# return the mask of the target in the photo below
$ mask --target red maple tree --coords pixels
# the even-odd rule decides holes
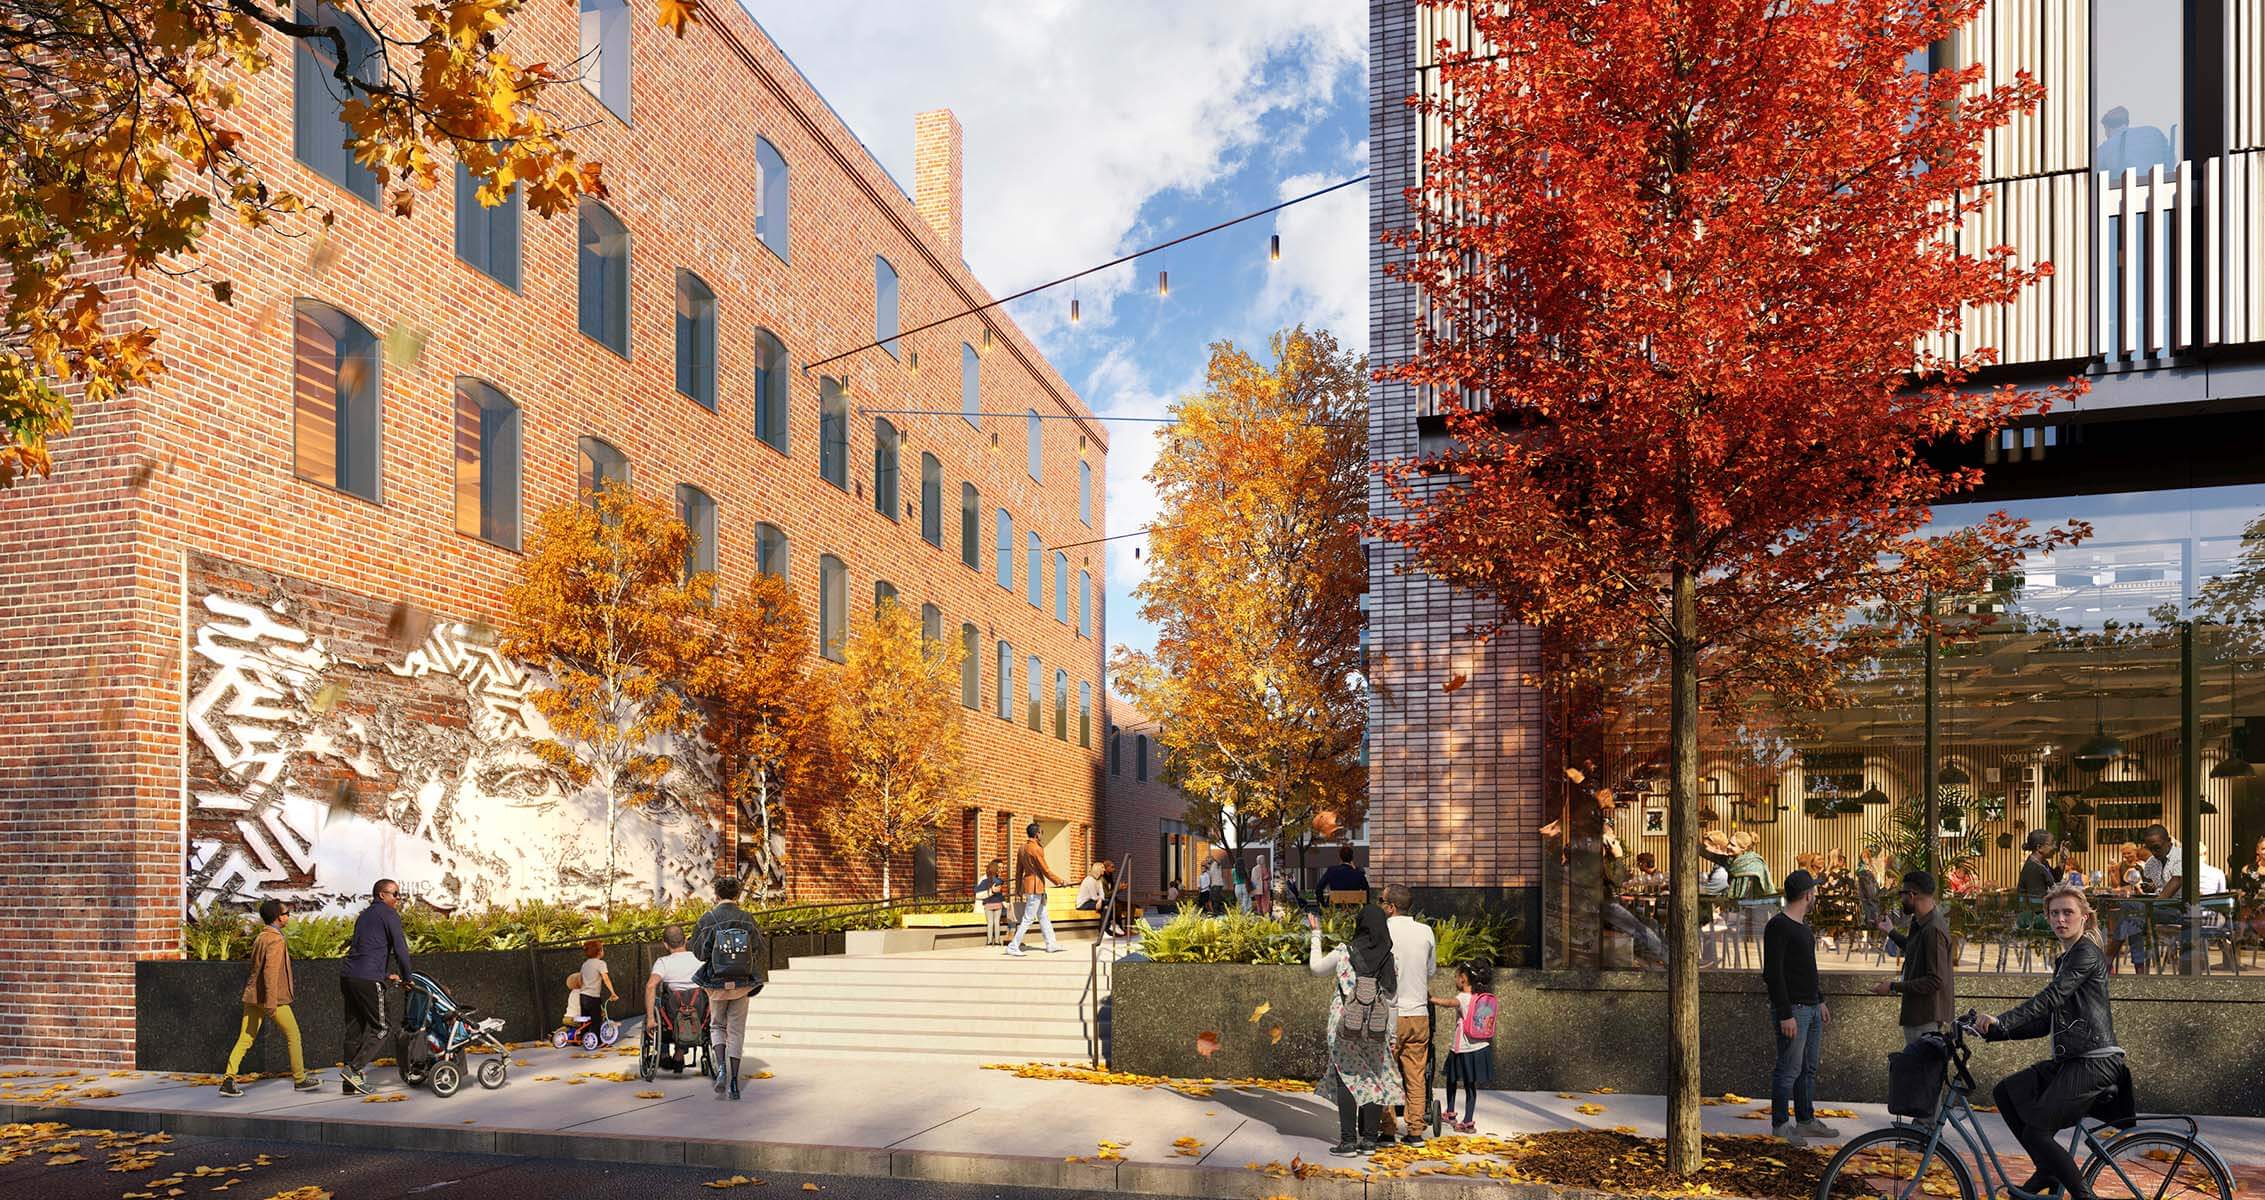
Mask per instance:
[[[1415,550],[1419,569],[1496,601],[1502,620],[1538,628],[1552,645],[1663,664],[1670,683],[1670,1164],[1687,1174],[1700,1166],[1696,927],[1698,718],[1702,686],[1716,711],[1765,696],[1786,704],[1823,703],[1846,672],[1922,613],[1921,595],[1974,589],[2026,552],[2082,532],[2033,533],[2002,514],[1946,535],[1928,531],[1933,503],[1977,485],[1980,471],[1939,466],[1927,451],[1981,437],[2081,387],[2026,392],[1966,386],[1989,351],[1946,357],[1927,348],[1967,310],[2009,303],[2051,267],[2021,268],[2011,247],[1961,247],[1951,234],[1990,199],[1979,178],[1984,137],[2043,96],[2031,77],[1989,88],[1979,71],[1909,71],[1906,59],[1975,17],[1979,0],[1479,0],[1431,6],[1470,14],[1479,50],[1441,48],[1440,89],[1414,102],[1446,131],[1410,197],[1416,224],[1391,236],[1412,261],[1394,272],[1426,297],[1417,353],[1391,373],[1439,397],[1453,449],[1386,472],[1401,509],[1380,530]]]

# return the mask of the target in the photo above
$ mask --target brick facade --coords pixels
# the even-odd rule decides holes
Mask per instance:
[[[1077,460],[1105,479],[1106,434],[1036,348],[997,310],[846,358],[790,380],[788,454],[752,436],[755,329],[772,329],[801,364],[872,339],[876,253],[899,273],[903,329],[989,300],[959,258],[955,188],[948,230],[935,230],[749,17],[726,4],[681,40],[632,20],[632,125],[571,84],[551,99],[605,175],[631,244],[629,357],[622,358],[577,331],[575,221],[524,221],[521,287],[511,291],[454,257],[453,195],[445,184],[402,219],[370,207],[292,159],[291,47],[273,37],[279,67],[243,81],[246,148],[278,183],[338,211],[329,234],[292,237],[216,224],[206,241],[213,276],[234,280],[234,304],[218,304],[200,279],[144,278],[121,295],[116,316],[156,325],[171,371],[153,388],[79,411],[75,432],[55,441],[56,475],[0,497],[0,1016],[26,1052],[122,1066],[131,1046],[132,960],[177,953],[189,848],[189,613],[204,569],[335,597],[356,622],[406,607],[445,622],[494,624],[520,555],[455,530],[452,465],[452,381],[473,376],[505,392],[521,409],[522,522],[574,495],[577,437],[600,436],[627,454],[638,488],[656,496],[691,482],[716,500],[719,581],[728,591],[753,575],[757,521],[777,524],[792,541],[792,581],[814,614],[821,553],[846,563],[851,622],[864,619],[877,579],[892,581],[906,604],[938,604],[948,637],[972,621],[980,634],[982,705],[967,714],[977,805],[939,835],[938,886],[963,888],[1005,828],[1035,817],[1063,823],[1085,853],[1096,821],[1102,716],[1094,712],[1092,747],[1078,745],[1077,684],[1090,683],[1101,704],[1103,556],[1085,543],[1104,534],[1102,497],[1093,496],[1090,529],[1078,517]],[[291,304],[302,297],[333,305],[383,337],[381,504],[294,476]],[[942,461],[944,545],[927,545],[916,512],[886,519],[870,501],[875,408],[954,414],[900,416],[902,497],[916,505],[922,453]],[[674,271],[695,270],[717,295],[717,407],[711,412],[674,388]],[[1094,637],[1079,637],[1074,580],[1068,622],[1054,619],[1051,550],[1044,610],[1025,602],[1021,537],[1034,529],[1093,577]],[[755,238],[755,139],[768,138],[790,165],[790,262]],[[839,377],[851,397],[848,493],[819,478],[819,376]],[[1044,414],[1044,483],[1025,473],[1023,419],[960,417],[960,343],[980,349],[984,411]],[[1023,725],[1024,661],[1033,654],[1071,678],[1067,738]],[[521,17],[512,48],[522,61],[575,59],[578,21],[571,8],[541,7]],[[876,882],[863,866],[836,865],[797,812],[788,831],[817,864],[795,878],[804,893],[854,893]],[[957,505],[963,480],[981,492],[980,569],[961,564]],[[1015,590],[996,585],[991,512],[1004,506],[1016,524]],[[1016,721],[996,719],[996,644],[1015,645]],[[407,5],[385,0],[371,9],[397,18]]]
[[[1166,777],[1156,721],[1127,701],[1110,699],[1108,735],[1104,742],[1104,851],[1111,861],[1133,860],[1129,882],[1135,900],[1144,904],[1161,902],[1168,882],[1177,877],[1189,889],[1212,843],[1200,832],[1186,828],[1186,797]],[[1148,760],[1144,773],[1141,763],[1144,741]]]

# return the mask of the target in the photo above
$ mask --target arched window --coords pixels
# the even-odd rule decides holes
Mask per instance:
[[[899,496],[899,435],[893,424],[884,418],[876,418],[874,426],[875,442],[873,457],[872,499],[875,510],[893,522],[898,520]]]
[[[1068,681],[1065,669],[1057,669],[1054,674],[1054,734],[1058,740],[1067,741],[1068,711]]]
[[[503,392],[480,380],[460,377],[455,383],[454,439],[456,525],[459,532],[513,549],[520,547],[520,416],[518,408]]]
[[[716,506],[714,500],[701,489],[689,484],[679,484],[676,489],[678,514],[691,536],[686,548],[684,575],[687,580],[698,574],[706,573],[712,576],[716,569]]]
[[[294,71],[294,157],[367,203],[376,204],[380,191],[376,175],[354,159],[345,144],[351,133],[340,112],[348,89],[337,79],[333,42],[323,37],[295,38]],[[329,4],[299,0],[294,9],[296,22],[338,29],[345,44],[349,76],[365,82],[375,82],[378,69],[375,40],[362,25]]]
[[[586,198],[580,203],[578,240],[578,323],[582,333],[626,358],[629,352],[628,318],[630,250],[627,228],[604,204]]]
[[[760,440],[783,453],[788,452],[788,388],[790,373],[790,359],[782,341],[768,329],[757,328],[755,338],[756,366],[755,391],[755,432]]]
[[[1042,732],[1043,726],[1044,680],[1042,664],[1038,656],[1030,655],[1026,662],[1026,724],[1030,730]]]
[[[1001,508],[996,510],[995,522],[996,538],[996,574],[998,585],[1012,593],[1013,587],[1013,563],[1015,554],[1012,521],[1007,509]]]
[[[1026,439],[1027,472],[1032,480],[1043,482],[1043,420],[1035,410],[1027,410]]]
[[[625,486],[630,484],[630,465],[625,456],[610,444],[598,438],[585,436],[578,439],[577,446],[578,467],[577,474],[578,493],[587,498],[593,497],[602,485],[609,482]]]
[[[630,16],[628,0],[581,0],[581,60],[583,64],[582,82],[606,107],[625,122],[630,119]]]
[[[971,425],[980,428],[980,357],[971,345],[963,342],[962,351],[961,394],[961,409],[964,419]]]
[[[1027,531],[1025,543],[1026,575],[1026,598],[1031,607],[1043,610],[1044,585],[1043,580],[1043,562],[1044,552],[1041,536],[1035,531]]]
[[[1078,743],[1083,748],[1091,748],[1092,720],[1092,685],[1090,681],[1081,681],[1079,686]]]
[[[846,492],[848,488],[848,401],[839,380],[822,376],[820,383],[821,417],[821,478]]]
[[[941,640],[942,633],[942,615],[940,609],[934,603],[924,603],[922,607],[922,638],[924,651]]]
[[[1069,621],[1069,601],[1068,572],[1066,552],[1056,551],[1053,556],[1055,614],[1056,620],[1066,625]]]
[[[516,292],[521,284],[520,230],[524,205],[520,187],[514,182],[500,204],[484,205],[479,198],[480,186],[468,169],[459,163],[456,172],[455,203],[455,250],[458,258]]]
[[[996,716],[1002,720],[1011,721],[1013,716],[1014,693],[1013,688],[1013,676],[1015,652],[1010,643],[1003,639],[997,643],[996,651],[997,701]]]
[[[1136,738],[1136,780],[1143,781],[1148,780],[1149,764],[1149,737],[1145,734],[1138,734]]]
[[[980,708],[981,699],[979,637],[977,627],[971,623],[963,623],[960,631],[962,658],[960,669],[961,699],[964,707],[972,710]]]
[[[820,558],[820,650],[823,657],[836,662],[844,661],[847,628],[846,603],[846,574],[842,561],[827,553]]]
[[[1090,528],[1092,524],[1092,469],[1090,463],[1081,459],[1078,464],[1079,470],[1079,515],[1081,523]]]
[[[759,240],[784,261],[789,261],[789,170],[785,159],[768,140],[758,136],[756,151],[758,175],[756,228]]]
[[[895,340],[899,330],[899,285],[898,274],[886,258],[875,255],[875,299],[874,338],[893,358],[899,354],[899,348]]]
[[[762,573],[784,581],[789,579],[790,550],[788,538],[779,527],[766,522],[756,524],[757,569]]]
[[[961,490],[960,534],[960,550],[964,565],[971,569],[980,571],[980,500],[978,490],[972,482],[963,482]]]
[[[297,476],[375,502],[380,501],[380,437],[382,428],[379,355],[375,335],[355,318],[317,301],[299,300],[294,307],[294,457]]]
[[[920,501],[922,538],[933,546],[941,547],[943,518],[941,510],[942,485],[940,461],[931,453],[923,452],[921,459],[921,488]]]
[[[897,588],[888,580],[877,580],[875,584],[874,597],[874,610],[877,616],[886,605],[897,603],[899,596]]]
[[[699,277],[690,271],[679,269],[676,273],[676,382],[679,393],[713,410],[715,406],[717,320],[715,294]]]
[[[1092,634],[1091,616],[1092,600],[1092,590],[1089,572],[1081,569],[1079,573],[1079,612],[1078,628],[1080,636],[1090,638]]]

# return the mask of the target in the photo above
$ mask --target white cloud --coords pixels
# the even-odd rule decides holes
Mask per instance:
[[[1282,259],[1272,264],[1255,309],[1272,329],[1301,323],[1331,331],[1343,347],[1358,352],[1366,349],[1368,333],[1369,208],[1366,184],[1353,186],[1276,213],[1275,230],[1282,242]],[[1282,199],[1303,195],[1344,176],[1317,172],[1284,179],[1279,187]],[[1356,172],[1366,168],[1366,142],[1356,149],[1351,167]]]

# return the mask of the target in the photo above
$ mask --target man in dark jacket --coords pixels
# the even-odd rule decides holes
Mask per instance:
[[[742,884],[736,876],[724,875],[715,880],[717,903],[701,916],[692,935],[691,950],[703,963],[695,980],[708,990],[712,1055],[717,1069],[714,1084],[715,1095],[736,1101],[741,1098],[740,1064],[743,1052],[749,1001],[762,986],[764,973],[760,957],[754,964],[753,976],[745,980],[714,978],[716,935],[727,927],[748,929],[751,950],[761,949],[760,930],[753,917],[737,904]]]
[[[1898,979],[1880,982],[1872,988],[1875,995],[1902,995],[1899,1019],[1908,1047],[1924,1034],[1937,1031],[1955,1016],[1954,969],[1948,925],[1939,907],[1937,882],[1929,872],[1915,870],[1905,874],[1902,883],[1902,906],[1912,916],[1908,930],[1898,932],[1884,916],[1880,924],[1903,957],[1903,969]]]
[[[1763,932],[1763,969],[1776,1036],[1776,1058],[1772,1081],[1771,1121],[1774,1134],[1795,1146],[1803,1146],[1808,1138],[1838,1138],[1838,1132],[1817,1118],[1814,1111],[1815,1078],[1820,1064],[1823,1036],[1831,1017],[1819,985],[1815,956],[1815,934],[1805,921],[1815,898],[1815,880],[1808,871],[1796,869],[1784,881],[1783,911],[1770,919]]]
[[[2037,1174],[2022,1186],[2025,1192],[2043,1192],[2048,1182],[2059,1184],[2067,1200],[2095,1200],[2069,1151],[2054,1135],[2078,1123],[2102,1097],[2117,1088],[2125,1076],[2122,1049],[2116,1043],[2110,1014],[2107,961],[2100,947],[2084,935],[2093,912],[2083,891],[2071,885],[2058,885],[2045,895],[2045,916],[2061,950],[2050,982],[2034,997],[1995,1017],[1981,1013],[1975,1023],[1988,1041],[2051,1038],[2051,1058],[2004,1078],[1992,1092],[2002,1119],[2036,1164]]]
[[[340,1075],[343,1094],[367,1094],[363,1072],[383,1042],[387,1025],[384,1002],[386,981],[398,982],[411,973],[409,953],[397,909],[400,902],[400,885],[392,879],[381,879],[373,885],[372,902],[359,914],[339,979],[344,1008],[344,1051]]]

